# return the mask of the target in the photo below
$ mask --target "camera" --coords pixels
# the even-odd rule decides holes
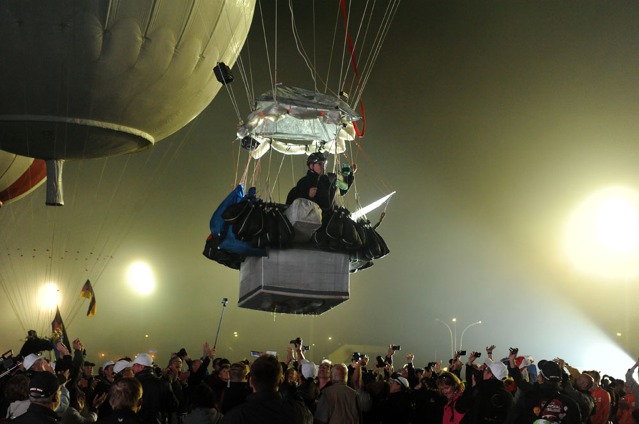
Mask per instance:
[[[9,350],[0,356],[0,378],[10,375],[19,368],[22,362],[23,358],[20,356],[14,356],[13,351]]]
[[[513,347],[509,348],[510,353],[516,355],[518,354],[518,348],[511,348]]]
[[[292,344],[297,345],[301,345],[302,341],[300,337],[297,337],[297,338],[290,341],[289,343]]]
[[[261,352],[257,351],[250,351],[250,356],[253,357],[259,357],[261,356]]]
[[[474,355],[475,358],[477,358],[481,357],[481,352],[475,352]]]
[[[359,361],[364,355],[359,352],[353,352],[352,357],[352,361]]]
[[[461,350],[457,352],[457,355],[460,356],[465,356],[467,354],[466,350]]]
[[[401,346],[399,345],[393,345],[391,346],[392,350],[397,351],[401,350]]]
[[[310,350],[310,346],[308,345],[302,345],[301,348],[302,351],[306,351]]]
[[[376,357],[376,367],[380,368],[384,368],[386,365],[385,359],[380,355]]]

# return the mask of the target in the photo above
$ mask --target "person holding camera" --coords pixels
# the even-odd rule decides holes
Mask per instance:
[[[412,419],[412,423],[441,423],[443,419],[443,410],[447,400],[437,388],[437,374],[435,371],[436,362],[430,362],[424,369],[419,378],[419,382],[414,388],[410,394],[412,403],[414,407]]]
[[[471,423],[504,423],[514,403],[513,397],[511,393],[507,391],[504,385],[504,381],[508,376],[508,369],[501,361],[494,361],[488,356],[482,366],[477,366],[474,361],[481,356],[479,352],[471,352],[466,363],[466,390],[470,392],[472,400],[470,408],[466,415]]]
[[[508,373],[514,379],[521,394],[507,417],[506,424],[531,424],[539,420],[546,420],[550,422],[557,422],[567,424],[576,424],[581,423],[581,414],[577,403],[561,390],[562,370],[558,362],[547,360],[538,361],[539,372],[536,382],[531,383],[524,380],[520,370],[516,363],[518,349],[510,348]]]

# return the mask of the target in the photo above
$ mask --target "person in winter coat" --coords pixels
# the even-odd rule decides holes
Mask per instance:
[[[470,353],[466,366],[466,391],[470,391],[471,403],[470,411],[466,415],[466,421],[472,423],[480,424],[487,423],[504,423],[514,403],[512,394],[505,389],[504,381],[508,376],[508,369],[501,361],[493,361],[490,357],[486,358],[485,363],[479,367],[475,366],[474,363],[479,354],[475,352]]]

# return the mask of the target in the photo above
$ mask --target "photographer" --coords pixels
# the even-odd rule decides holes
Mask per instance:
[[[510,376],[515,380],[517,387],[521,390],[521,394],[509,414],[506,422],[514,424],[528,424],[543,419],[553,422],[576,424],[581,423],[581,416],[579,408],[576,402],[560,391],[560,385],[562,378],[561,368],[556,362],[543,360],[538,363],[539,372],[536,383],[529,383],[524,380],[516,363],[518,349],[512,347],[510,350],[508,371]]]
[[[434,370],[436,363],[432,362],[425,367],[424,371],[420,376],[419,382],[415,387],[411,393],[411,401],[414,406],[412,422],[433,423],[441,423],[443,418],[443,410],[446,403],[446,398],[440,392],[437,387],[437,376]]]
[[[410,423],[413,415],[413,411],[412,402],[408,380],[397,373],[393,373],[388,381],[389,385],[389,390],[387,396],[379,402],[377,409],[378,422],[382,424],[405,424]]]
[[[358,352],[354,352],[351,359],[351,363],[348,367],[348,385],[356,390],[361,387],[365,387],[370,379],[365,376],[369,373],[366,369],[369,359],[368,355]]]
[[[472,402],[469,410],[466,415],[471,423],[504,423],[510,410],[513,408],[513,396],[506,390],[503,382],[508,375],[508,369],[502,362],[494,361],[488,357],[483,365],[478,367],[474,362],[480,356],[480,352],[471,352],[466,363],[466,391],[470,391]]]

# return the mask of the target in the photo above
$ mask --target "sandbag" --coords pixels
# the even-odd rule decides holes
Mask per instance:
[[[302,242],[309,241],[314,233],[322,224],[322,211],[318,204],[310,200],[302,198],[298,198],[293,201],[286,210],[285,215],[294,228],[295,232],[294,240]]]

